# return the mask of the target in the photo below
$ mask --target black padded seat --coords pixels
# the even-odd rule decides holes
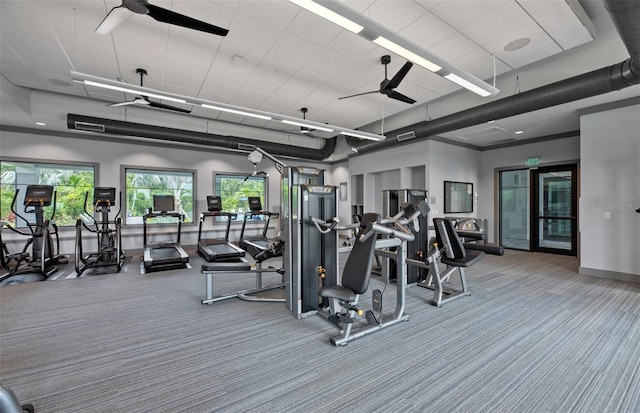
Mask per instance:
[[[201,273],[226,271],[235,272],[247,272],[251,270],[251,265],[244,259],[240,259],[236,261],[212,262],[204,262],[201,267]]]
[[[448,265],[458,267],[469,267],[473,265],[485,256],[485,253],[481,251],[477,251],[465,250],[465,256],[461,258],[448,258],[445,256],[441,257],[441,262]]]
[[[353,301],[356,297],[356,295],[353,290],[347,288],[340,285],[335,285],[337,286],[323,287],[319,292],[319,296],[327,298],[335,298],[340,300],[349,302]]]

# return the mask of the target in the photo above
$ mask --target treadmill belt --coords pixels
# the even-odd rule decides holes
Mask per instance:
[[[174,260],[181,261],[181,256],[177,249],[173,247],[169,248],[156,248],[151,250],[150,253],[152,260],[155,261],[160,262],[168,260]]]

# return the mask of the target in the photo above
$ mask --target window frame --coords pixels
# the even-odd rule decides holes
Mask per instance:
[[[127,222],[128,215],[127,172],[131,170],[147,172],[151,174],[154,172],[166,173],[191,174],[192,178],[192,213],[191,222],[183,222],[183,226],[196,226],[199,218],[199,212],[197,206],[197,169],[172,168],[151,166],[131,165],[120,165],[120,188],[122,189],[123,205],[121,214],[123,217],[122,225],[126,227],[139,227],[143,226],[143,222],[137,223],[131,223]],[[154,222],[153,225],[172,225],[160,222]]]
[[[33,164],[49,166],[56,166],[69,167],[68,169],[75,167],[93,168],[93,183],[89,191],[89,196],[93,197],[93,190],[96,186],[96,183],[99,182],[99,162],[89,162],[65,160],[41,158],[32,158],[5,156],[0,156],[0,164],[4,162],[11,163]],[[54,221],[61,230],[69,228],[75,228],[76,221],[79,216],[74,219],[70,224],[63,224],[54,217]],[[56,201],[56,215],[60,215],[60,211],[59,198]],[[54,191],[58,192],[57,185],[54,185]],[[24,222],[23,225],[17,225],[18,228],[24,228]],[[84,202],[84,196],[81,202]],[[23,213],[19,209],[18,212]]]
[[[217,177],[223,177],[243,179],[247,178],[247,174],[235,172],[217,172],[213,171],[213,193],[210,195],[220,195],[224,202],[224,197],[218,193],[217,182]],[[268,210],[269,194],[269,175],[265,176],[256,176],[254,177],[250,176],[249,179],[262,179],[264,183],[263,193],[263,197],[264,201],[262,205],[264,209]],[[244,219],[244,213],[240,214],[241,213],[234,212],[238,214],[238,218],[231,222],[242,222]],[[216,223],[222,223],[227,221],[221,217],[216,217],[215,220]],[[207,205],[205,204],[204,212],[207,210]],[[230,212],[229,210],[224,212]]]

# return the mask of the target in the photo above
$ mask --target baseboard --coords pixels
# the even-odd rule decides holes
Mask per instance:
[[[640,274],[635,274],[604,270],[597,269],[584,267],[580,266],[579,269],[580,274],[602,278],[610,279],[627,282],[640,283]]]

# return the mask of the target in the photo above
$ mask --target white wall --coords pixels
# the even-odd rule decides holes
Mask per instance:
[[[497,242],[497,189],[498,175],[496,169],[516,169],[525,168],[527,158],[539,156],[541,165],[548,165],[575,162],[580,158],[580,137],[572,137],[485,151],[480,153],[480,184],[477,190],[478,192],[479,217],[488,219],[488,234],[490,242]]]
[[[87,162],[98,163],[98,185],[120,188],[120,165],[197,170],[195,194],[197,200],[194,218],[195,222],[200,212],[206,209],[206,196],[213,193],[213,172],[247,174],[253,171],[253,166],[247,159],[247,154],[224,152],[215,152],[198,149],[179,149],[158,145],[138,143],[111,143],[100,140],[92,140],[90,135],[82,136],[82,139],[2,131],[0,135],[0,149],[3,157],[75,162]],[[267,204],[263,207],[273,211],[280,211],[280,176],[271,161],[265,158],[257,169],[269,172]],[[142,229],[140,225],[123,227],[123,242],[125,250],[139,249],[143,248]],[[61,235],[62,240],[61,253],[70,254],[74,252],[75,229],[64,228]],[[197,224],[183,225],[182,245],[194,245],[197,240]],[[299,162],[283,159],[286,164],[312,166],[327,169],[327,165],[321,163]],[[241,224],[232,224],[231,240],[237,240]],[[224,225],[218,225],[219,236],[223,236]],[[279,222],[275,221],[273,231],[279,230]],[[331,174],[327,173],[327,179],[331,181]],[[84,248],[90,250],[89,245]]]
[[[581,226],[580,271],[586,274],[632,280],[640,283],[640,214],[634,211],[640,207],[640,104],[618,109],[581,116],[581,197],[580,204]]]

